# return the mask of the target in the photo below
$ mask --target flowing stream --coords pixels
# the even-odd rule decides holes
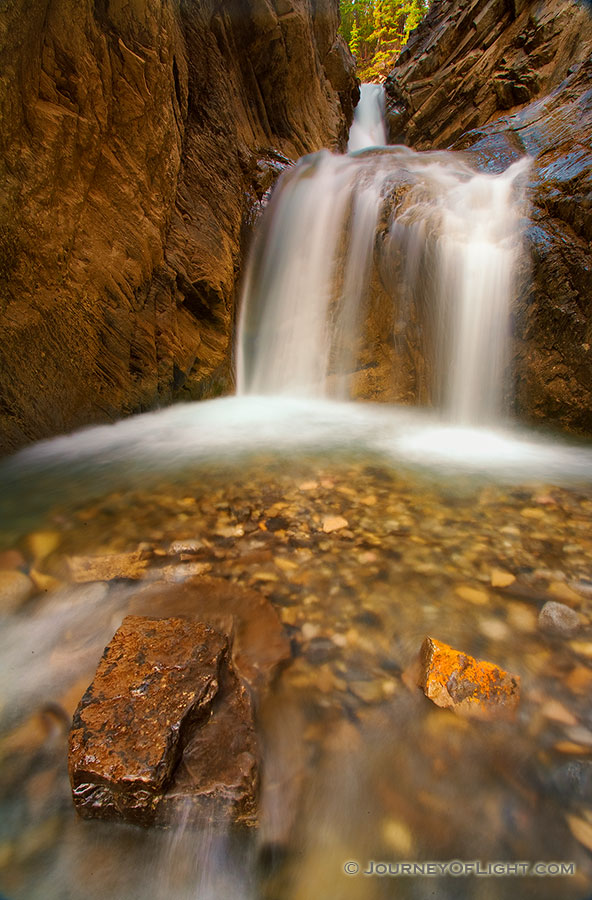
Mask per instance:
[[[536,434],[509,421],[508,321],[521,263],[525,160],[496,176],[474,172],[462,157],[385,146],[380,88],[364,85],[347,155],[313,154],[283,174],[263,217],[245,277],[237,352],[237,396],[172,407],[36,444],[0,464],[0,803],[0,894],[8,900],[372,900],[385,898],[463,900],[584,900],[592,894],[592,529],[592,450],[589,445]],[[256,714],[262,761],[259,827],[246,834],[230,827],[150,829],[78,818],[72,804],[67,771],[67,735],[73,710],[92,678],[102,651],[126,614],[146,614],[140,589],[148,583],[178,584],[202,571],[219,582],[255,589],[272,604],[290,640],[293,656]],[[435,707],[415,686],[408,673],[427,634],[521,676],[521,701],[515,721],[474,722]],[[411,322],[426,362],[426,396],[419,407],[353,402],[355,379],[364,373],[365,324],[377,290],[392,309],[392,347],[405,343]],[[143,577],[79,582],[72,576],[71,558],[141,552],[146,563]],[[549,600],[570,606],[580,617],[574,633],[542,631],[538,613]],[[483,875],[461,874],[455,862],[480,861]]]
[[[403,328],[409,317],[404,294],[422,298],[426,344],[422,352],[433,355],[432,395],[448,421],[465,425],[498,423],[502,416],[509,312],[521,249],[520,228],[524,205],[519,188],[528,169],[528,160],[519,161],[501,175],[475,173],[457,153],[416,153],[404,147],[368,151],[367,144],[379,136],[380,86],[365,84],[352,131],[349,156],[336,156],[326,151],[302,158],[282,179],[267,210],[246,274],[238,346],[238,393],[348,398],[352,392],[347,376],[355,368],[373,269],[384,272],[398,266],[385,287]]]

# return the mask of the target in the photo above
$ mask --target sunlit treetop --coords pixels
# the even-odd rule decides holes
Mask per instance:
[[[363,81],[381,81],[387,76],[410,33],[419,23],[429,8],[429,0],[340,0],[341,23],[340,32],[348,44],[357,61],[358,74]]]

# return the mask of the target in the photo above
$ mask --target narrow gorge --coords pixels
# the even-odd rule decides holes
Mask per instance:
[[[11,0],[0,9],[0,614],[0,900],[497,900],[589,900],[592,893],[592,426],[591,409],[592,9],[573,0],[403,0]]]

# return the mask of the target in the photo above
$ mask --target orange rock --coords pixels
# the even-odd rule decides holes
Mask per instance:
[[[346,527],[349,525],[348,520],[341,516],[328,516],[323,519],[322,526],[323,532],[328,534]]]
[[[440,707],[449,708],[463,715],[485,719],[514,716],[519,700],[519,677],[509,674],[494,664],[476,659],[430,637],[425,638],[420,653],[420,672],[418,683],[428,698]]]

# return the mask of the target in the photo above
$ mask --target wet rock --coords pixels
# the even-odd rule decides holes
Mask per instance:
[[[372,704],[381,702],[384,698],[383,686],[381,682],[371,680],[365,681],[350,681],[348,684],[350,691],[360,700],[364,703]]]
[[[250,699],[229,662],[229,638],[204,624],[177,618],[159,619],[127,616],[106,649],[93,681],[75,711],[69,743],[69,769],[75,806],[83,817],[116,818],[144,825],[168,823],[181,813],[200,819],[230,816],[241,821],[251,820],[255,812],[257,772],[256,753]]]
[[[523,604],[510,602],[506,604],[507,614],[507,619],[508,623],[512,628],[527,632],[531,632],[535,630],[537,623],[537,615],[535,610]]]
[[[129,552],[131,553],[114,554],[105,556],[87,557],[73,556],[68,558],[68,564],[71,578],[74,582],[81,583],[104,581],[109,581],[122,578],[136,580],[142,578],[145,572],[148,562],[141,551]]]
[[[267,531],[274,532],[288,529],[290,525],[289,520],[284,517],[280,516],[273,516],[265,520],[265,523]]]
[[[490,641],[503,641],[510,637],[510,630],[507,624],[503,621],[499,619],[491,617],[485,617],[479,620],[479,629]]]
[[[590,807],[592,803],[592,762],[587,760],[573,760],[562,763],[549,773],[543,772],[544,781],[562,800]]]
[[[157,571],[158,576],[167,582],[172,582],[172,583],[185,581],[187,578],[201,575],[209,572],[212,568],[211,563],[201,561],[189,560],[175,565],[167,565],[160,568]]]
[[[564,605],[570,607],[581,604],[583,597],[563,582],[555,582],[549,585],[549,593]]]
[[[592,658],[592,641],[578,640],[571,640],[569,643],[569,647],[577,654],[588,658]]]
[[[91,685],[83,697],[74,715],[69,745],[69,768],[75,805],[81,814],[108,818],[119,817],[144,823],[152,821],[161,795],[168,785],[192,725],[209,715],[218,687],[221,666],[228,651],[227,639],[206,626],[176,618],[161,620],[127,616],[106,649]]]
[[[490,579],[492,587],[506,587],[512,584],[516,580],[514,575],[512,573],[499,569],[493,569],[490,575]]]
[[[131,601],[130,612],[137,615],[182,615],[207,623],[216,628],[224,628],[229,616],[234,619],[233,662],[240,675],[258,692],[269,684],[281,664],[291,657],[290,644],[284,633],[281,621],[270,602],[258,592],[219,578],[204,576],[189,579],[181,585],[154,584],[138,592]]]
[[[489,599],[489,595],[486,591],[467,585],[460,585],[455,589],[455,593],[464,600],[479,606],[486,605]]]
[[[321,629],[320,625],[318,623],[310,622],[305,622],[302,627],[302,638],[304,642],[310,641],[316,638],[320,635]]]
[[[7,614],[14,612],[30,597],[34,589],[33,583],[29,577],[21,572],[16,570],[0,570],[0,613]]]
[[[328,516],[323,519],[322,526],[323,532],[327,534],[348,527],[348,520],[341,516]]]
[[[571,832],[578,842],[585,846],[587,850],[592,851],[592,823],[584,819],[571,815],[567,815],[566,818]]]
[[[500,172],[525,154],[534,160],[528,179],[529,221],[525,237],[530,260],[523,267],[518,297],[513,309],[513,370],[516,412],[532,421],[547,424],[552,421],[569,431],[592,434],[589,315],[590,279],[589,257],[592,228],[588,199],[592,174],[592,114],[588,100],[592,82],[592,17],[586,5],[563,0],[526,0],[525,4],[491,3],[483,10],[479,0],[444,0],[435,4],[410,39],[386,85],[392,140],[421,149],[449,148],[468,152],[474,164],[485,171]],[[419,379],[426,357],[420,346],[415,371]],[[492,18],[488,12],[498,7],[498,14]]]
[[[62,582],[58,579],[51,575],[38,570],[34,568],[31,568],[29,575],[35,587],[38,591],[46,593],[50,591],[56,590],[62,587]]]
[[[12,570],[24,568],[25,564],[25,559],[21,552],[13,549],[11,550],[7,550],[0,552],[0,571],[5,570]]]
[[[232,821],[238,824],[253,825],[257,819],[258,765],[258,747],[254,728],[251,699],[248,691],[233,670],[225,667],[222,673],[219,693],[214,702],[212,715],[203,726],[195,729],[184,750],[170,787],[163,796],[156,813],[156,824],[168,824],[186,816],[186,821],[226,823]]]
[[[573,741],[559,741],[554,745],[554,749],[558,752],[566,755],[583,756],[590,753],[592,749],[589,746],[580,744]]]
[[[223,538],[232,538],[241,537],[245,534],[243,525],[221,525],[214,530],[216,535]]]
[[[420,651],[420,665],[419,684],[428,698],[440,707],[449,708],[463,715],[485,719],[514,716],[519,700],[519,677],[510,674],[494,664],[474,658],[427,636]]]
[[[592,689],[592,670],[584,666],[579,665],[574,667],[567,677],[566,682],[567,687],[573,692],[577,694],[585,694]]]
[[[40,531],[32,533],[27,536],[26,544],[32,555],[35,562],[40,563],[60,546],[61,536],[59,532],[49,531]]]
[[[470,129],[483,125],[507,110],[522,106],[549,92],[563,81],[571,67],[586,59],[592,31],[588,10],[565,0],[544,0],[543,4],[528,0],[522,4],[488,3],[486,10],[479,1],[441,0],[432,5],[428,14],[412,34],[385,85],[391,142],[427,149],[446,147]],[[504,148],[500,146],[497,153],[502,156]]]
[[[581,619],[579,614],[564,604],[556,601],[547,601],[541,610],[538,619],[539,628],[547,634],[564,637],[570,637],[577,633],[581,626]]]
[[[556,700],[550,699],[545,702],[541,708],[541,713],[547,718],[553,721],[558,722],[564,725],[573,726],[577,725],[577,719],[563,704]]]
[[[414,842],[412,833],[407,824],[403,821],[390,818],[384,820],[381,827],[381,832],[384,843],[388,848],[404,858],[410,857],[414,848]]]
[[[182,559],[184,555],[191,556],[199,552],[204,546],[203,541],[196,539],[189,540],[177,540],[170,543],[168,550],[169,555],[176,555],[181,556]]]
[[[328,638],[318,637],[313,637],[306,648],[305,655],[309,662],[314,665],[319,665],[327,661],[335,658],[338,654],[338,648],[334,641]]]
[[[373,628],[379,629],[382,625],[381,618],[376,613],[371,610],[364,610],[354,617],[354,621],[360,624]]]

